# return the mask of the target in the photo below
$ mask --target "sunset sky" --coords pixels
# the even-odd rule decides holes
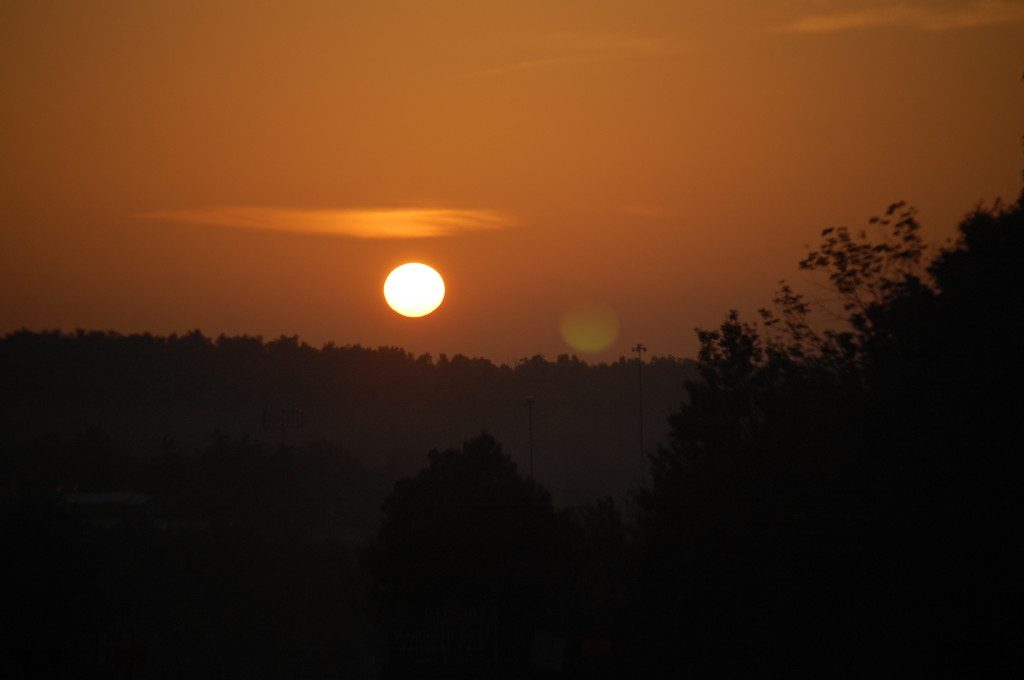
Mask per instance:
[[[3,0],[0,4],[0,331],[86,328],[122,332],[295,335],[307,342],[400,346],[414,353],[461,353],[507,363],[536,354],[576,353],[586,360],[613,360],[641,341],[653,355],[693,356],[697,347],[694,328],[716,326],[731,307],[751,316],[785,278],[816,300],[828,294],[795,265],[825,226],[860,226],[898,199],[918,206],[928,239],[948,239],[961,215],[980,203],[1018,198],[1024,166],[1024,2],[1017,0],[288,0]],[[405,319],[386,307],[381,288],[391,268],[409,261],[430,264],[443,275],[448,292],[440,309],[425,318]],[[603,351],[574,350],[562,336],[563,322],[589,314],[605,319],[614,339]]]

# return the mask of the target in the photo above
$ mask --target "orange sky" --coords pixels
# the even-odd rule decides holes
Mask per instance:
[[[312,344],[398,345],[416,353],[462,353],[508,363],[535,354],[573,353],[559,330],[565,313],[595,302],[618,318],[619,334],[607,350],[580,357],[611,361],[642,341],[653,355],[694,355],[694,326],[715,326],[733,306],[746,313],[768,303],[781,277],[815,296],[820,289],[794,266],[824,226],[860,226],[896,199],[915,204],[931,239],[949,237],[959,217],[979,202],[1018,197],[1024,165],[1024,2],[1017,0],[526,0],[483,2],[479,0],[143,0],[4,0],[0,5],[0,239],[0,331],[80,328],[131,332],[294,335]],[[402,318],[386,307],[380,287],[391,268],[406,261],[428,262],[445,276],[448,296],[438,312],[421,319]]]

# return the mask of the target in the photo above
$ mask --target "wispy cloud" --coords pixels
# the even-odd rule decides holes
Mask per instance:
[[[560,65],[593,61],[595,57],[579,56],[573,57],[564,57],[541,59],[524,60],[490,68],[473,71],[462,75],[459,80],[484,79],[501,76],[523,71],[537,70]]]
[[[507,75],[518,72],[531,71],[572,64],[587,63],[633,57],[677,54],[683,51],[683,46],[675,42],[657,38],[629,35],[595,34],[568,32],[557,32],[536,36],[523,40],[519,48],[534,55],[462,74],[460,80],[483,79]]]
[[[655,37],[631,34],[591,33],[563,31],[547,33],[536,37],[532,41],[541,46],[578,52],[631,55],[653,55],[672,54],[680,51],[681,45],[677,42]]]
[[[923,30],[940,31],[971,28],[988,25],[1024,21],[1024,3],[1011,0],[961,0],[951,3],[933,2],[886,2],[855,11],[808,15],[781,27],[782,31],[802,33],[827,33],[881,26],[903,26]]]
[[[195,224],[315,234],[320,234],[372,239],[425,238],[449,236],[467,232],[504,229],[512,225],[508,218],[494,211],[432,208],[393,208],[322,210],[272,208],[252,206],[217,206],[199,209],[161,211],[142,214],[141,218]]]
[[[626,215],[648,219],[661,219],[672,215],[674,211],[666,206],[654,204],[631,204],[619,207],[620,212]]]

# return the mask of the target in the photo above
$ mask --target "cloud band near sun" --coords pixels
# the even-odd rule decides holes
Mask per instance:
[[[431,208],[388,208],[366,209],[288,209],[246,206],[219,206],[199,209],[162,211],[143,214],[142,218],[195,224],[376,239],[444,237],[468,232],[504,229],[512,224],[506,217],[493,211]]]

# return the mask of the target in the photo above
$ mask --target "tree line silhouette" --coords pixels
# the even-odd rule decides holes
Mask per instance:
[[[914,210],[896,203],[862,231],[828,228],[800,266],[825,278],[831,295],[819,304],[782,283],[772,305],[751,322],[730,311],[718,329],[700,329],[697,364],[663,359],[664,378],[684,387],[648,460],[647,483],[636,489],[636,469],[611,465],[591,479],[589,500],[554,503],[551,492],[501,445],[512,429],[463,435],[461,447],[414,450],[417,462],[385,456],[391,468],[373,468],[353,452],[376,438],[388,443],[371,451],[402,450],[401,423],[416,423],[441,436],[458,418],[479,418],[488,393],[519,404],[518,451],[523,446],[521,397],[541,393],[545,402],[583,397],[585,415],[566,417],[577,438],[602,437],[628,418],[636,363],[589,366],[570,357],[529,359],[510,367],[462,357],[413,357],[399,350],[305,346],[294,339],[117,336],[110,334],[15,333],[0,342],[9,392],[22,400],[5,452],[5,546],[16,559],[15,600],[5,613],[19,629],[16,670],[104,676],[130,669],[139,677],[595,677],[772,672],[854,675],[997,670],[1013,656],[1020,591],[1015,556],[1022,529],[1019,400],[1021,353],[1014,344],[1024,311],[1024,194],[1015,204],[975,210],[962,219],[955,240],[936,248],[923,242]],[[247,407],[315,409],[319,398],[352,417],[341,427],[351,438],[312,438],[300,445],[219,432],[196,453],[171,440],[149,458],[124,453],[101,431],[73,427],[111,408],[106,393],[129,395],[125,424],[144,412],[187,402],[192,416],[238,395],[238,385],[256,394]],[[562,441],[569,471],[605,464],[585,446]],[[73,433],[33,438],[57,412]],[[144,491],[145,502],[84,492]],[[635,452],[635,431],[628,434],[612,446]],[[373,424],[362,434],[351,424],[363,416]],[[625,499],[619,491],[626,475],[634,489]],[[378,420],[369,414],[399,396]],[[363,511],[379,498],[380,514]]]
[[[461,355],[415,356],[398,348],[326,345],[318,350],[289,335],[266,342],[257,337],[207,337],[198,331],[167,337],[79,331],[72,333],[19,331],[0,339],[0,362],[4,375],[6,437],[13,448],[66,448],[90,429],[101,432],[118,455],[146,461],[173,452],[191,458],[208,446],[212,431],[264,442],[292,445],[325,440],[343,447],[369,469],[391,479],[418,469],[424,450],[464,440],[485,428],[499,438],[519,461],[525,462],[530,448],[531,425],[525,399],[533,397],[532,428],[536,473],[564,504],[607,493],[624,497],[639,480],[640,456],[623,456],[628,447],[637,450],[639,384],[635,359],[592,365],[566,354],[550,361],[538,355],[507,365]],[[664,418],[684,397],[683,381],[695,372],[695,362],[662,355],[644,363],[643,404],[648,437],[653,443],[667,431]],[[280,413],[301,414],[301,426],[281,428]]]

